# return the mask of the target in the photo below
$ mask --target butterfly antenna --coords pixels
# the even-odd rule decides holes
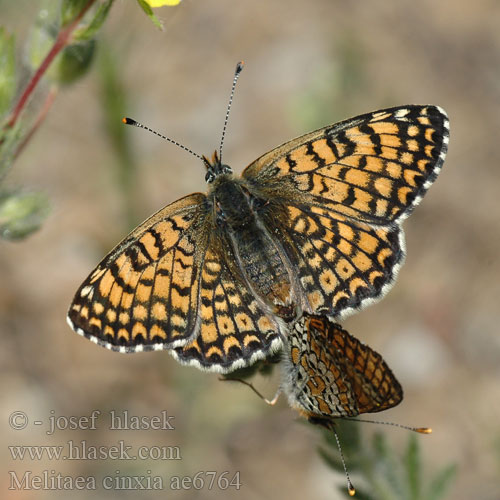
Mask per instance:
[[[377,424],[393,426],[405,429],[411,431],[423,434],[432,434],[432,429],[427,427],[413,427],[400,424],[392,422],[388,422],[368,420],[362,419],[352,418],[354,419],[348,418],[343,418],[343,420],[347,420],[355,422],[359,422]]]
[[[354,488],[349,476],[345,461],[340,442],[338,435],[334,427],[330,427],[333,432],[336,440],[340,455],[342,464],[344,469],[347,480],[347,482],[348,492],[350,496],[354,496],[356,492],[355,488]]]
[[[222,164],[222,152],[225,135],[228,122],[236,84],[240,74],[244,67],[244,63],[245,62],[241,61],[237,63],[234,75],[229,102],[227,108],[222,134],[219,151],[219,159]]]
[[[190,149],[176,141],[168,137],[167,137],[135,120],[127,117],[123,117],[122,122],[125,124],[134,126],[148,131],[162,138],[186,151],[196,157],[200,159],[206,164],[207,160],[200,155],[194,152]]]

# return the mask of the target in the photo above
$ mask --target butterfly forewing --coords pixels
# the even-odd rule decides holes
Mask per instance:
[[[363,413],[377,412],[396,406],[403,398],[402,388],[380,355],[344,330],[337,324],[331,322],[325,317],[305,315],[290,329],[288,352],[285,364],[285,391],[288,395],[291,405],[310,418],[324,418],[351,417]]]
[[[386,225],[405,217],[418,202],[435,179],[442,166],[448,145],[448,121],[445,112],[440,107],[411,105],[387,109],[359,116],[318,130],[288,142],[264,155],[246,168],[242,175],[250,183],[270,197],[287,198],[325,206],[354,219],[371,223]]]
[[[209,215],[205,206],[206,195],[198,193],[187,196],[164,208],[142,224],[104,258],[78,290],[68,313],[68,320],[75,331],[110,349],[128,351],[173,347],[187,342],[196,332],[200,270],[208,240],[205,221]]]

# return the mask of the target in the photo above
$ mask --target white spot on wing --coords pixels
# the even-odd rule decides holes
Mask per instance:
[[[81,297],[86,297],[91,292],[93,287],[91,286],[86,286],[82,288],[80,294]]]
[[[397,118],[402,118],[406,116],[409,112],[410,111],[406,108],[404,108],[397,110],[394,114],[394,116]]]

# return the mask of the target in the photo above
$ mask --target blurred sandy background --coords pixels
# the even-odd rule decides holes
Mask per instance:
[[[382,302],[345,321],[346,329],[383,354],[406,390],[402,405],[379,416],[383,420],[433,427],[433,435],[419,437],[426,475],[455,461],[459,467],[449,499],[500,499],[500,259],[499,133],[500,127],[500,5],[496,0],[460,1],[271,1],[186,0],[178,7],[157,10],[167,29],[158,32],[133,1],[116,1],[99,41],[112,57],[129,101],[121,113],[142,121],[205,155],[217,148],[235,62],[246,60],[234,103],[223,157],[237,172],[270,148],[319,126],[382,107],[408,103],[437,104],[447,109],[451,124],[450,150],[441,176],[406,224],[408,258],[392,291]],[[104,126],[106,101],[102,96],[102,65],[97,64],[86,78],[59,94],[49,116],[8,177],[8,183],[48,193],[53,211],[41,230],[21,243],[0,243],[0,350],[2,497],[29,499],[65,498],[66,492],[8,491],[8,470],[50,470],[73,475],[153,474],[192,475],[199,471],[241,471],[242,490],[131,492],[72,492],[75,498],[291,498],[341,499],[334,485],[345,480],[325,467],[315,452],[321,438],[312,426],[301,425],[284,400],[271,409],[243,385],[219,383],[216,376],[178,365],[166,352],[126,355],[109,352],[72,333],[65,321],[66,310],[77,287],[105,253],[131,229],[127,217],[137,224],[159,208],[188,193],[205,189],[203,167],[195,158],[141,130],[128,129],[128,140],[137,168],[128,200],[119,182],[120,165]],[[179,445],[183,460],[167,462],[65,461],[11,461],[7,444],[64,444],[70,439],[96,445]],[[52,437],[31,424],[23,431],[10,430],[7,417],[15,410],[25,411],[31,420],[47,420],[52,415],[87,416],[94,408],[102,411],[98,431],[57,431]],[[108,431],[106,413],[112,409],[150,417],[166,410],[175,417],[175,431]],[[21,47],[38,9],[38,1],[1,2],[1,23],[15,32]],[[390,444],[402,452],[407,441],[406,431],[384,428]],[[256,379],[259,389],[271,397],[279,380]],[[366,424],[363,436],[374,431]]]

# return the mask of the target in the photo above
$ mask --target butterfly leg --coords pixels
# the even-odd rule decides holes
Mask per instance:
[[[242,379],[237,378],[233,378],[219,377],[219,381],[228,381],[239,382],[249,387],[256,395],[267,403],[267,404],[272,406],[275,405],[278,400],[281,393],[281,388],[279,388],[273,398],[269,400],[262,395],[253,385],[253,384]]]

